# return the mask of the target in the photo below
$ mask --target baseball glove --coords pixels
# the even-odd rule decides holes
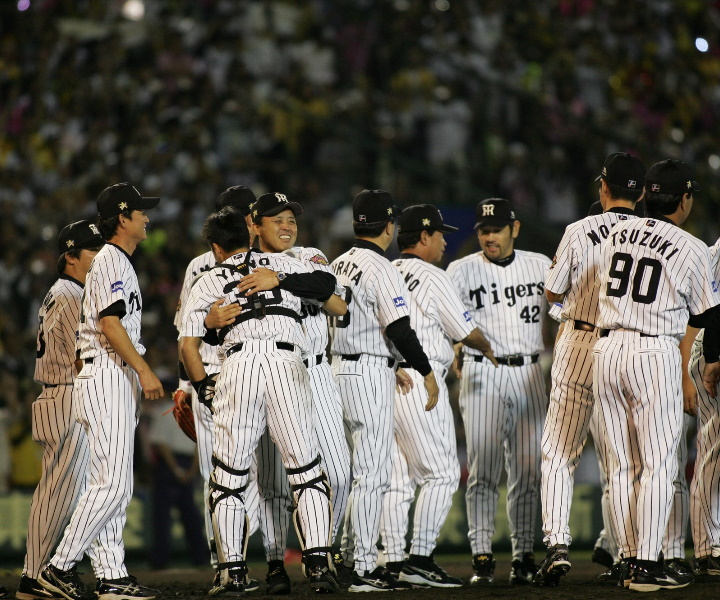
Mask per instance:
[[[197,437],[193,413],[191,403],[191,395],[181,389],[177,389],[173,395],[174,406],[172,409],[172,414],[181,430],[193,441],[197,442]]]

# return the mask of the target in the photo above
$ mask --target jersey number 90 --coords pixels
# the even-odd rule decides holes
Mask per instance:
[[[637,261],[637,266],[631,254],[618,252],[613,255],[608,273],[610,278],[606,288],[607,296],[616,297],[624,297],[630,288],[632,300],[638,303],[649,304],[656,300],[661,275],[663,268],[661,263],[656,259],[644,257]]]

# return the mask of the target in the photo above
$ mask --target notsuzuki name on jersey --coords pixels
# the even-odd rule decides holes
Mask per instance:
[[[406,306],[406,304],[404,299],[402,296],[400,297],[393,298],[393,300],[395,307],[402,307]]]
[[[117,281],[111,284],[111,293],[115,293],[119,291],[124,291],[124,285],[122,281]]]
[[[654,234],[653,231],[640,231],[638,228],[630,231],[624,228],[618,231],[614,231],[611,236],[613,246],[628,243],[647,247],[654,250],[663,257],[668,260],[679,252],[679,248],[675,246],[674,242],[664,239],[663,235]],[[646,226],[651,227],[655,227],[656,221],[648,218]],[[673,247],[667,255],[664,254],[672,247]]]

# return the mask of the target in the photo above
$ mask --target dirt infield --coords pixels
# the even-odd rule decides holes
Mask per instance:
[[[545,589],[532,586],[510,586],[508,582],[510,557],[506,554],[497,555],[496,583],[490,586],[479,588],[469,586],[447,590],[429,589],[416,589],[398,593],[407,598],[440,599],[515,598],[519,600],[529,598],[563,600],[567,599],[598,600],[637,595],[629,591],[610,586],[599,586],[593,580],[604,569],[590,561],[588,552],[571,553],[573,568],[557,588]],[[150,570],[141,565],[131,566],[131,572],[144,584],[161,590],[164,598],[206,598],[212,574],[209,568],[183,568],[158,571]],[[685,599],[702,599],[718,597],[720,593],[720,584],[697,583],[681,590],[656,592],[648,595],[650,599],[661,593],[664,597],[675,597]],[[467,579],[471,574],[469,557],[454,555],[439,555],[436,561],[452,574]],[[292,597],[317,597],[305,584],[298,562],[287,565],[293,584]],[[19,568],[5,568],[0,571],[0,583],[13,593],[18,583],[20,572]],[[252,576],[260,580],[264,578],[266,567],[264,563],[252,562],[250,566]],[[87,584],[94,584],[90,567],[83,563],[79,571],[85,571],[83,578]],[[254,598],[268,597],[262,593],[265,585],[261,584],[261,590],[247,595]],[[347,591],[336,595],[348,596]]]

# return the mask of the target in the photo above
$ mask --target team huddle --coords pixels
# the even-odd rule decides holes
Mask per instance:
[[[575,469],[590,433],[600,464],[604,526],[592,557],[608,568],[597,580],[643,592],[684,587],[698,578],[720,579],[720,537],[717,384],[720,374],[720,296],[717,289],[719,244],[710,248],[680,228],[690,212],[697,185],[687,164],[668,160],[646,169],[638,159],[622,152],[608,156],[599,177],[600,211],[568,226],[554,258],[514,248],[521,226],[508,200],[492,197],[477,204],[475,226],[480,250],[440,268],[448,234],[456,231],[431,204],[399,208],[384,190],[364,190],[353,199],[354,246],[332,262],[317,248],[296,246],[301,205],[278,192],[256,196],[243,185],[224,190],[201,230],[210,250],[188,264],[176,315],[180,400],[197,447],[204,486],[206,535],[215,574],[208,595],[240,596],[261,588],[247,569],[247,537],[260,529],[268,566],[264,590],[272,595],[292,592],[284,561],[291,521],[302,548],[302,571],[311,590],[365,592],[465,585],[438,565],[433,553],[461,476],[446,376],[452,370],[459,379],[459,402],[467,443],[467,511],[472,560],[471,586],[492,585],[496,566],[491,543],[503,469],[507,477],[507,509],[512,547],[510,584],[556,586],[571,567],[569,519]],[[36,379],[44,388],[32,409],[33,435],[43,446],[43,475],[32,499],[26,558],[16,598],[82,600],[88,592],[75,566],[87,553],[96,576],[99,600],[152,599],[160,593],[139,583],[126,569],[122,533],[133,488],[133,447],[140,403],[164,396],[162,384],[145,361],[141,335],[142,295],[130,257],[146,236],[147,212],[159,203],[124,182],[106,188],[97,199],[99,222],[76,221],[59,235],[58,279],[40,307]],[[687,456],[684,412],[698,416],[698,455],[691,495],[683,475]],[[549,402],[540,357],[549,316],[561,322],[554,349]],[[540,506],[547,554],[538,566],[534,560],[534,526]],[[696,561],[691,567],[684,554],[687,520],[691,521]],[[392,262],[384,254],[396,237],[401,256]],[[413,503],[411,542],[405,546]]]

